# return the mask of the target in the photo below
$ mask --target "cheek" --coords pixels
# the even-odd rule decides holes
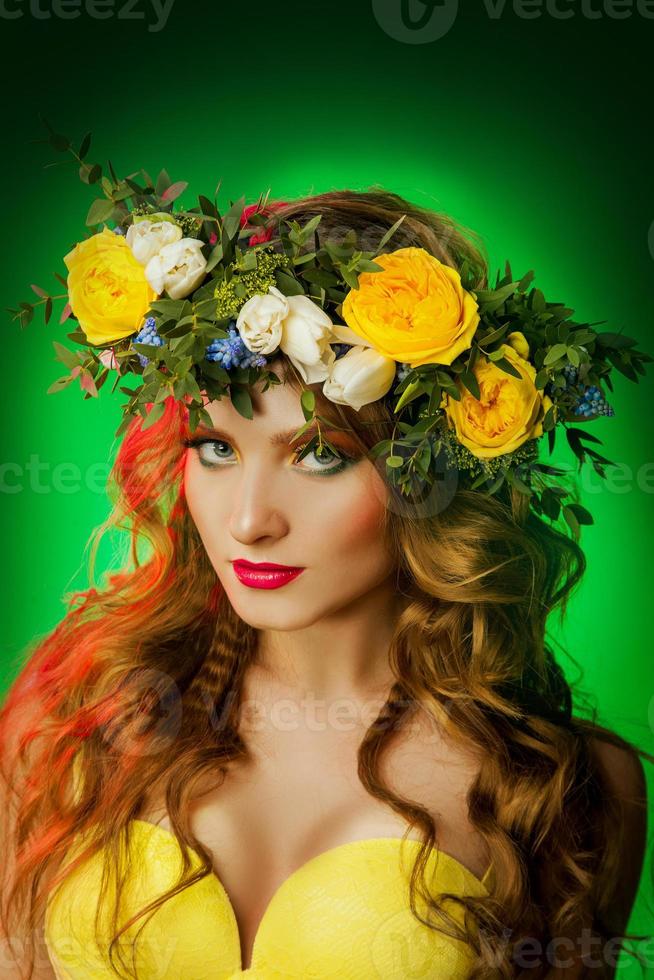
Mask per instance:
[[[205,474],[191,456],[192,450],[189,449],[184,471],[184,488],[187,505],[192,519],[206,548],[210,552],[212,542],[216,537],[221,526],[220,501],[212,491],[211,483],[203,478]]]
[[[384,511],[382,504],[375,498],[368,497],[357,501],[344,518],[349,539],[354,542],[360,541],[368,543],[381,537],[382,531],[382,522]]]
[[[386,505],[386,493],[383,486],[372,485],[370,474],[366,474],[363,478],[357,480],[351,491],[341,493],[339,507],[331,511],[326,522],[321,528],[321,536],[327,549],[338,554],[348,565],[355,559],[359,567],[377,568],[388,560],[388,554],[384,531],[384,520]]]

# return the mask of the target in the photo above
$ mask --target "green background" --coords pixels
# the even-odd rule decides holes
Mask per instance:
[[[251,3],[246,6],[176,1],[166,27],[154,33],[143,19],[39,19],[23,4],[23,17],[2,22],[5,151],[2,164],[4,238],[2,308],[33,298],[30,282],[61,292],[52,272],[65,272],[62,257],[81,236],[93,189],[80,184],[73,162],[44,169],[44,164],[68,158],[32,140],[45,136],[38,110],[76,143],[93,130],[92,161],[111,159],[119,174],[167,168],[172,178],[191,182],[182,202],[191,206],[197,193],[211,194],[221,179],[220,205],[244,195],[249,203],[269,188],[272,199],[377,184],[447,212],[485,237],[494,270],[510,257],[515,273],[533,268],[546,297],[572,306],[579,320],[608,322],[604,329],[623,330],[653,354],[654,191],[648,138],[654,22],[635,13],[619,20],[594,0],[592,18],[571,1],[572,18],[520,17],[510,5],[494,20],[481,2],[467,3],[446,35],[429,43],[407,43],[382,28],[369,2]],[[2,598],[2,673],[5,687],[14,675],[27,644],[60,621],[64,593],[85,585],[85,544],[108,510],[102,476],[114,454],[123,396],[105,386],[99,400],[84,400],[76,383],[55,396],[44,392],[65,370],[53,357],[52,338],[68,343],[56,315],[46,328],[39,313],[23,332],[6,314],[2,351],[4,360],[1,508],[6,577]],[[565,628],[552,623],[552,635],[574,659],[560,653],[568,676],[578,684],[578,700],[599,707],[599,720],[654,753],[654,675],[651,633],[651,557],[654,492],[654,370],[638,386],[614,371],[613,418],[599,419],[587,429],[604,441],[597,449],[620,466],[609,487],[585,466],[582,499],[597,523],[582,532],[590,569],[572,601]],[[654,929],[650,853],[630,929]],[[624,956],[619,977],[639,977],[640,969]],[[652,799],[654,767],[646,763]],[[573,461],[564,450],[555,462]]]

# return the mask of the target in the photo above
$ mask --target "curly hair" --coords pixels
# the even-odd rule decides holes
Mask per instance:
[[[652,762],[654,757],[591,720],[572,717],[572,691],[546,637],[547,618],[557,609],[562,617],[587,564],[581,547],[566,532],[538,517],[515,487],[490,496],[459,485],[448,502],[419,512],[397,501],[386,509],[385,530],[394,554],[399,586],[410,600],[398,620],[388,655],[396,683],[358,749],[358,775],[367,792],[420,828],[423,842],[411,876],[411,910],[424,924],[470,944],[474,953],[473,978],[517,975],[512,955],[526,936],[544,943],[587,927],[603,940],[615,937],[607,901],[619,878],[622,825],[589,742],[596,735]],[[185,859],[183,881],[119,928],[115,908],[110,956],[117,975],[135,976],[114,950],[122,933],[172,896],[213,871],[211,855],[191,831],[189,803],[208,787],[220,787],[229,769],[247,760],[249,750],[236,725],[243,678],[256,653],[257,632],[234,612],[209,561],[185,501],[183,479],[188,413],[184,404],[168,398],[162,418],[143,432],[139,417],[127,429],[110,474],[111,514],[93,535],[89,589],[68,595],[66,617],[47,635],[34,642],[0,712],[3,776],[12,805],[2,808],[6,865],[16,868],[0,894],[0,916],[6,936],[34,935],[49,896],[83,860],[102,848],[107,874],[121,887],[119,854],[123,836],[144,801],[145,786],[163,786],[169,818]],[[489,896],[430,895],[422,876],[430,850],[436,847],[437,828],[428,811],[397,796],[381,777],[380,762],[394,731],[416,702],[483,761],[467,799],[471,822],[493,855],[494,881]],[[465,265],[479,289],[487,285],[487,259],[481,241],[448,216],[410,202],[380,187],[362,191],[337,190],[288,202],[275,210],[274,219],[306,220],[320,213],[323,241],[355,228],[363,248],[370,247],[405,213],[392,246],[417,245],[458,270]],[[382,400],[357,411],[328,402],[316,391],[321,412],[345,424],[366,449],[388,435],[392,417]],[[121,568],[107,570],[99,583],[94,572],[99,541],[108,532],[120,532],[130,545]],[[88,847],[62,871],[61,863],[79,833],[88,834]],[[181,709],[158,719],[153,708],[172,689]],[[465,926],[460,926],[445,908],[451,901],[465,906]],[[200,854],[203,866],[189,876],[188,847]],[[84,775],[78,793],[71,792],[74,759]],[[415,905],[420,891],[431,914],[423,919]],[[285,381],[299,385],[286,362]]]

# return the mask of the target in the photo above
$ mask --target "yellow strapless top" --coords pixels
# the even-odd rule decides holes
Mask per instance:
[[[134,949],[138,980],[229,980],[243,976],[255,980],[403,980],[410,978],[436,978],[462,980],[468,976],[472,954],[468,945],[427,928],[414,917],[409,906],[409,876],[412,862],[404,862],[406,846],[415,857],[421,843],[414,838],[381,837],[347,842],[313,857],[288,877],[273,895],[258,926],[250,968],[243,969],[238,925],[230,899],[218,876],[213,873],[189,886],[131,926],[118,942],[127,943],[128,955],[136,932],[141,929]],[[94,921],[101,887],[103,860],[101,851],[86,860],[51,895],[46,909],[45,940],[58,980],[108,980],[114,976],[106,952],[111,936],[103,924],[99,936],[108,938],[103,944],[95,941]],[[130,872],[121,900],[121,924],[176,883],[182,868],[182,850],[176,837],[164,827],[134,818],[127,829]],[[429,854],[426,877],[431,889],[478,896],[487,894],[492,868],[480,879],[449,854],[435,850]],[[445,907],[461,923],[460,907],[451,901]],[[193,871],[202,864],[198,853],[191,852]],[[108,905],[102,903],[108,919],[113,891]],[[418,896],[418,910],[426,908]]]

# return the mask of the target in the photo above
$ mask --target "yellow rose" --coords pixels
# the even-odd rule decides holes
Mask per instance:
[[[157,295],[146,279],[143,266],[137,261],[123,236],[104,227],[102,231],[77,244],[63,259],[68,269],[67,285],[70,306],[90,344],[103,346],[134,333],[140,328],[144,315]]]
[[[523,333],[518,331],[515,331],[508,334],[505,341],[524,359],[528,359],[530,354],[529,345]]]
[[[457,440],[479,458],[490,458],[512,452],[529,439],[537,438],[543,434],[542,419],[552,404],[551,399],[535,386],[536,369],[532,364],[520,356],[511,345],[502,344],[504,356],[522,374],[520,379],[513,377],[483,356],[475,363],[474,373],[479,385],[480,397],[478,401],[459,381],[458,385],[462,396],[460,402],[448,395],[445,409],[448,422],[455,428]]]
[[[423,248],[407,247],[377,256],[374,261],[383,267],[382,271],[360,273],[359,288],[348,291],[342,305],[342,316],[352,330],[367,341],[381,354],[414,367],[428,363],[450,364],[463,351],[469,348],[480,318],[475,296],[463,289],[458,271],[442,263]]]

